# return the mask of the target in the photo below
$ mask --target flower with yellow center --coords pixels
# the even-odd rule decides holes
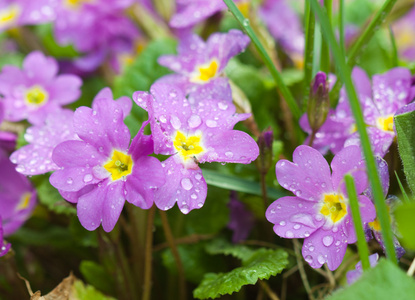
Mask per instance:
[[[0,28],[15,24],[21,12],[21,8],[17,5],[16,4],[12,4],[3,9],[0,10]]]
[[[30,201],[32,194],[31,192],[25,192],[21,197],[19,204],[16,209],[19,211],[27,208],[30,202]]]
[[[117,150],[113,150],[111,157],[103,166],[107,171],[111,173],[111,177],[112,181],[117,181],[115,180],[123,179],[130,174],[131,174],[133,166],[132,156]]]
[[[390,116],[382,117],[378,117],[376,121],[377,123],[378,128],[385,131],[392,131],[393,133],[393,115],[388,115]]]
[[[48,102],[49,96],[48,92],[41,86],[39,85],[35,85],[25,91],[24,96],[24,100],[27,106],[38,107],[42,106]]]
[[[333,223],[336,223],[342,220],[347,214],[347,209],[346,202],[343,197],[342,195],[332,194],[325,194],[323,200],[323,205],[320,210],[320,213],[329,218],[330,218]]]
[[[185,161],[198,155],[205,151],[204,150],[204,149],[201,145],[201,136],[197,135],[186,137],[181,131],[177,131],[175,137],[173,141],[173,144],[175,148],[179,154],[183,159]]]
[[[197,66],[195,71],[194,74],[195,74],[190,80],[191,82],[198,83],[206,83],[210,81],[213,78],[217,76],[217,72],[219,68],[219,64],[216,59],[214,59],[209,62],[205,64]]]

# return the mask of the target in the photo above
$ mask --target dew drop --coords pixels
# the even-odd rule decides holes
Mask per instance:
[[[224,110],[226,110],[228,108],[228,104],[221,102],[219,102],[218,105],[219,109]]]
[[[201,202],[196,205],[200,208],[203,206],[203,203]]]
[[[330,244],[331,246],[334,240],[332,236],[324,236],[323,239],[323,243],[327,248],[328,246],[329,248]]]
[[[202,175],[198,173],[198,174],[195,175],[195,179],[198,180],[200,180],[202,177]]]
[[[69,184],[72,184],[73,183],[73,179],[69,177],[67,180],[68,185]]]
[[[213,120],[207,120],[206,122],[206,126],[211,127],[209,128],[213,128],[217,127],[217,122]]]
[[[185,214],[189,213],[189,209],[188,206],[184,205],[186,206],[184,206],[180,209],[183,214]]]
[[[170,121],[170,122],[174,129],[178,130],[178,128],[179,130],[181,126],[181,122],[180,120],[177,116],[173,115],[172,114]]]
[[[293,228],[297,230],[301,228],[301,225],[297,224],[295,224]]]
[[[225,156],[229,158],[232,158],[234,154],[232,153],[234,152],[228,151],[226,153],[225,151]]]
[[[317,259],[320,264],[324,264],[326,261],[326,259],[322,256],[324,255],[319,255],[317,258]]]
[[[191,196],[192,199],[197,199],[197,196],[194,192]]]
[[[281,226],[285,226],[286,224],[286,222],[284,221],[280,221],[279,225]]]
[[[293,232],[289,231],[288,230],[285,234],[286,238],[293,238],[294,236]]]
[[[315,248],[314,246],[310,246],[309,249],[310,252],[312,252],[316,249]]]
[[[189,178],[183,178],[181,181],[181,186],[186,190],[190,190],[193,186],[193,185]]]
[[[201,116],[196,115],[192,115],[188,120],[188,125],[190,128],[194,128],[198,127],[201,123],[202,121],[200,117]]]
[[[309,255],[308,255],[304,258],[305,260],[305,261],[309,263],[310,264],[311,264],[313,260],[311,256]]]
[[[86,183],[92,181],[93,178],[91,174],[86,174],[84,177],[83,181]]]

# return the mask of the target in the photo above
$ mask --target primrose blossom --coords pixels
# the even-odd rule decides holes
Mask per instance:
[[[231,30],[227,33],[213,33],[205,43],[199,36],[194,34],[185,36],[180,42],[178,48],[178,55],[166,55],[162,56],[157,60],[160,64],[170,69],[176,73],[162,77],[156,82],[163,83],[174,84],[181,87],[189,98],[190,102],[195,102],[204,99],[218,99],[232,101],[232,92],[227,78],[221,76],[229,60],[236,55],[245,50],[249,42],[249,38],[238,30]]]
[[[355,146],[346,147],[335,156],[331,163],[332,173],[324,157],[315,149],[301,144],[293,153],[293,162],[281,159],[276,166],[277,181],[286,189],[294,193],[295,197],[289,196],[280,198],[271,204],[266,211],[266,219],[274,224],[274,232],[281,237],[288,238],[304,238],[302,253],[305,260],[314,268],[320,268],[325,262],[330,270],[335,270],[341,264],[348,244],[356,243],[357,239],[353,224],[344,181],[344,176],[349,173],[354,177],[362,220],[364,224],[373,221],[376,215],[375,207],[369,198],[361,194],[368,186],[365,164],[359,147]]]
[[[392,24],[392,27],[395,37],[396,44],[400,55],[402,57],[409,61],[415,61],[415,42],[413,37],[415,34],[415,7],[414,7],[401,18]]]
[[[363,112],[365,122],[372,147],[375,155],[383,157],[387,152],[395,137],[393,122],[394,115],[407,104],[413,100],[415,96],[415,87],[413,86],[411,74],[409,70],[404,68],[394,68],[383,74],[377,74],[372,77],[372,83],[366,74],[362,69],[355,67],[352,73],[352,77],[359,99]],[[360,145],[360,140],[345,89],[344,87],[340,93],[339,103],[335,111],[330,111],[326,121],[315,135],[313,146],[324,154],[330,149],[335,155],[344,147],[350,145]],[[303,129],[308,131],[309,126],[305,120],[299,123]]]
[[[68,74],[58,75],[58,65],[55,59],[51,57],[47,57],[40,52],[36,51],[26,56],[23,62],[23,68],[22,70],[14,66],[8,65],[4,66],[0,74],[0,92],[3,96],[3,102],[5,110],[5,120],[13,122],[20,121],[26,119],[33,124],[42,124],[48,114],[58,111],[63,106],[73,102],[81,95],[80,87],[82,83],[81,79],[77,76]]]
[[[156,191],[155,203],[160,210],[169,210],[176,202],[182,213],[186,214],[203,206],[207,192],[207,186],[198,163],[211,162],[226,162],[247,164],[256,159],[259,154],[259,149],[256,143],[248,134],[232,129],[236,123],[249,117],[249,114],[236,114],[234,105],[226,101],[216,100],[201,100],[196,105],[191,105],[180,88],[173,85],[154,83],[149,93],[138,91],[133,94],[133,99],[137,104],[148,112],[154,144],[154,152],[157,154],[172,155],[162,163],[166,174],[166,184]]]
[[[67,200],[73,203],[77,203],[77,214],[82,225],[88,230],[94,230],[102,223],[103,229],[108,232],[113,229],[120,215],[126,200],[134,205],[144,209],[150,208],[153,204],[154,190],[165,183],[165,175],[160,163],[156,158],[147,156],[153,152],[153,143],[151,137],[143,134],[144,125],[130,144],[130,132],[123,121],[131,109],[131,102],[115,102],[110,98],[102,97],[94,100],[91,108],[81,107],[76,110],[74,116],[74,130],[80,140],[72,140],[63,142],[57,145],[52,154],[52,159],[59,168],[50,177],[51,184],[60,191],[61,195]]]
[[[346,274],[347,282],[350,285],[356,281],[362,276],[363,272],[362,262],[360,261],[355,265],[355,269],[347,272]],[[370,254],[369,259],[370,267],[372,268],[376,266],[378,262],[379,258],[379,254],[375,253],[371,255]]]

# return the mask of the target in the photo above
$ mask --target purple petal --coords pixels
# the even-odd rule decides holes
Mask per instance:
[[[131,154],[134,161],[138,160],[140,157],[149,155],[153,153],[154,145],[153,140],[151,135],[148,136],[144,134],[144,129],[149,123],[149,121],[145,121],[147,122],[143,122],[141,127],[137,134],[133,139],[130,146],[128,153]]]
[[[241,241],[246,239],[249,235],[255,223],[255,219],[254,215],[251,211],[246,209],[244,204],[238,200],[237,192],[231,190],[230,202],[229,200],[228,206],[230,210],[230,219],[227,227],[233,231],[232,240],[233,243],[237,243]]]
[[[129,97],[123,96],[114,101],[122,108],[124,118],[128,116],[130,114],[132,107],[132,103],[130,98]],[[111,90],[109,87],[105,87],[107,88],[104,88],[100,91],[98,93],[94,98],[92,105],[93,107],[94,105],[95,100],[103,98],[106,99],[113,99],[113,95]]]
[[[104,231],[108,232],[112,231],[119,218],[125,202],[124,189],[124,181],[115,181],[105,187],[106,191],[106,196],[102,208],[102,226]],[[78,201],[78,205],[80,204]]]
[[[82,80],[78,76],[72,75],[61,75],[54,79],[48,88],[50,90],[51,98],[53,97],[54,101],[55,101],[61,105],[65,105],[73,102],[78,99],[81,93],[80,88],[82,84]]]
[[[184,8],[180,9],[170,20],[169,25],[174,28],[183,28],[191,26],[205,19],[219,11],[226,8],[225,4],[221,1],[217,0],[211,0],[209,1],[196,1],[192,3],[187,4]]]
[[[276,171],[277,179],[280,185],[289,190],[302,199],[313,201],[317,201],[321,199],[324,193],[333,193],[333,188],[330,176],[330,170],[327,162],[319,152],[311,147],[302,145],[296,148],[293,154],[293,163],[286,160],[280,160],[276,166]]]
[[[378,171],[381,181],[384,196],[385,198],[387,194],[389,189],[389,171],[388,166],[385,160],[378,156],[376,158],[376,162]],[[372,188],[370,184],[367,189],[364,193],[367,196],[371,199],[375,199],[373,197]]]
[[[333,159],[331,163],[332,173],[332,178],[333,186],[337,192],[346,195],[346,190],[344,180],[344,176],[349,173],[353,176],[356,188],[357,194],[361,194],[367,187],[368,183],[365,163],[362,157],[361,150],[358,146],[350,146],[345,148],[337,154]]]
[[[97,187],[97,185],[95,185],[91,184],[86,186],[80,190],[75,192],[71,192],[60,190],[58,190],[62,197],[67,201],[73,203],[77,203],[79,198],[83,195],[88,193]]]
[[[102,186],[98,186],[91,191],[79,197],[77,207],[77,213],[79,220],[83,227],[90,231],[92,231],[99,227],[101,223],[103,212],[103,204],[105,200],[107,193],[107,189],[104,185]]]
[[[162,164],[167,175],[165,185],[158,189],[155,195],[155,202],[158,208],[162,210],[168,210],[177,202],[179,208],[185,215],[194,209],[198,209],[202,207],[206,198],[207,192],[207,185],[203,177],[202,172],[199,167],[195,166],[195,169],[186,169],[181,163],[176,163],[174,157],[170,157],[165,161]]]
[[[244,132],[233,130],[229,130],[222,132],[218,130],[213,136],[205,141],[205,146],[207,149],[207,153],[198,161],[203,162],[214,162],[212,161],[221,162],[238,163],[249,164],[259,156],[259,148],[257,144],[250,135]]]
[[[342,232],[342,228],[341,226],[335,234],[332,230],[325,230],[322,228],[316,231],[309,237],[304,240],[302,251],[302,254],[305,260],[309,263],[312,268],[319,268],[325,263],[327,263],[328,268],[332,271],[338,268],[342,261],[346,251],[347,243],[344,239],[344,233]]]
[[[58,65],[55,59],[51,57],[47,57],[42,53],[38,51],[30,53],[25,59],[23,63],[23,68],[29,81],[36,78],[36,82],[47,82],[53,79],[53,77],[57,74],[58,70]]]
[[[203,100],[212,99],[218,99],[226,101],[230,103],[232,102],[232,91],[227,78],[222,77],[218,77],[209,81],[208,83],[202,85],[198,85],[192,84],[185,89],[188,90],[188,99],[190,103],[196,103]]]
[[[266,211],[266,217],[268,221],[274,224],[274,231],[278,236],[286,238],[303,238],[309,236],[324,224],[325,219],[318,219],[314,218],[316,207],[316,203],[305,200],[295,197],[282,197],[271,204]]]
[[[395,137],[395,134],[396,133],[382,130],[375,127],[368,127],[367,130],[374,155],[382,157],[387,153]],[[345,147],[353,145],[360,146],[361,144],[360,138],[358,132],[349,137],[345,142]]]

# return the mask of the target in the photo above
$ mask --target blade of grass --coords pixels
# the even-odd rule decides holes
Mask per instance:
[[[321,71],[326,72],[324,73],[329,74],[330,70],[330,50],[329,45],[323,37],[322,41],[321,54],[320,67]],[[324,0],[324,7],[326,11],[330,23],[331,25],[332,15],[332,0]]]
[[[346,187],[350,206],[355,230],[357,238],[357,244],[358,250],[362,264],[363,270],[366,270],[370,268],[369,255],[369,251],[364,232],[360,213],[358,199],[353,177],[349,173],[344,176]]]
[[[283,96],[289,107],[294,117],[295,121],[298,121],[301,115],[299,107],[293,96],[288,88],[284,83],[282,77],[280,73],[273,64],[271,59],[265,50],[249,23],[249,19],[244,17],[232,0],[223,0],[231,12],[235,17],[254,44],[265,64],[269,70],[275,81],[279,90]]]
[[[340,48],[342,52],[343,56],[347,55],[346,54],[345,45],[345,26],[344,11],[345,9],[344,0],[339,0],[339,40]]]
[[[373,18],[364,31],[354,43],[351,48],[348,54],[348,59],[347,63],[350,68],[354,66],[356,62],[358,56],[367,44],[372,38],[380,26],[391,11],[397,0],[386,0],[383,5]],[[330,94],[331,104],[334,108],[337,104],[338,96],[340,89],[342,85],[342,79],[338,78]]]
[[[397,67],[399,63],[398,60],[398,52],[395,37],[392,29],[390,25],[389,28],[389,32],[392,49],[391,57],[392,65],[393,67]]]
[[[303,97],[303,101],[302,106],[303,112],[307,111],[310,90],[310,86],[312,78],[313,66],[314,47],[315,31],[315,20],[314,13],[312,13],[311,9],[308,2],[306,2],[306,12],[307,16],[306,21],[306,30],[305,28],[306,36],[304,58],[304,69],[303,90],[304,92]]]
[[[207,184],[225,189],[248,193],[253,194],[258,196],[262,196],[262,192],[260,184],[256,182],[247,180],[224,174],[211,170],[203,169],[203,175]],[[273,199],[277,199],[286,195],[287,194],[276,189],[271,188],[267,187],[267,194],[269,198]]]
[[[395,170],[395,175],[397,179],[398,183],[399,186],[404,199],[406,203],[410,202],[410,200],[404,188],[396,171]]]
[[[351,109],[355,119],[360,138],[367,167],[367,172],[372,188],[378,218],[380,222],[382,235],[384,239],[387,257],[396,265],[397,261],[393,241],[393,236],[391,228],[388,210],[384,201],[383,192],[374,155],[371,146],[368,135],[366,131],[366,127],[358,98],[352,82],[350,69],[345,60],[337,43],[330,23],[326,15],[322,10],[317,0],[310,0],[312,9],[318,17],[323,33],[331,48],[334,59],[339,71],[340,76],[345,85]]]

